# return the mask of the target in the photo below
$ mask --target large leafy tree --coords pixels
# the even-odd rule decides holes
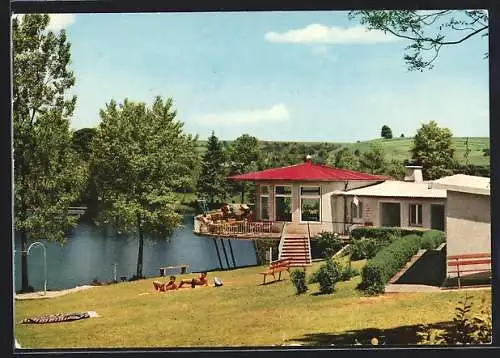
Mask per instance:
[[[125,100],[122,105],[113,100],[100,111],[101,122],[92,144],[91,165],[90,169],[99,198],[97,224],[110,225],[120,234],[125,233],[135,235],[139,241],[136,277],[143,277],[143,261],[144,239],[146,235],[155,238],[167,238],[173,230],[181,225],[182,216],[179,212],[180,202],[176,191],[191,183],[193,169],[197,166],[198,156],[195,150],[197,138],[183,132],[183,123],[176,120],[176,114],[171,98],[164,100],[158,96],[149,108],[145,103]]]
[[[384,174],[386,171],[385,165],[386,163],[385,157],[385,153],[382,147],[379,143],[372,143],[369,150],[361,154],[360,159],[360,169],[366,171],[370,172],[372,174]]]
[[[258,139],[247,134],[244,134],[235,139],[230,148],[230,175],[235,175],[258,170],[260,169],[260,163],[262,155]],[[245,193],[249,185],[247,182],[236,182],[233,187],[241,193],[241,202],[243,203],[245,199]]]
[[[423,166],[423,175],[425,180],[431,180],[453,174],[453,170],[456,165],[456,161],[454,157],[455,150],[452,144],[452,133],[450,129],[439,127],[435,121],[424,124],[417,130],[411,150],[412,159],[414,163]]]
[[[198,195],[207,199],[210,204],[225,201],[229,195],[229,183],[227,178],[229,173],[228,168],[228,158],[227,154],[224,150],[222,144],[215,135],[213,131],[211,135],[208,139],[207,150],[203,157],[201,165],[201,172],[198,178],[197,189]]]
[[[84,184],[86,176],[85,169],[78,160],[72,146],[69,124],[76,102],[76,96],[69,96],[68,91],[75,83],[75,77],[69,66],[71,61],[71,47],[64,30],[57,33],[46,30],[50,20],[48,15],[40,15],[34,14],[16,18],[12,22],[13,62],[13,130],[14,152],[14,200],[15,230],[20,234],[21,246],[21,292],[29,291],[27,245],[29,241],[45,239],[51,241],[64,242],[66,235],[76,223],[76,218],[68,213],[69,206],[77,199]]]
[[[410,42],[406,49],[404,59],[409,69],[421,71],[432,68],[434,61],[438,58],[441,48],[460,44],[473,37],[482,36],[488,36],[489,18],[487,10],[438,10],[428,11],[406,10],[358,10],[349,12],[349,19],[358,18],[361,24],[365,25],[372,30],[380,30]],[[484,57],[488,56],[486,51]]]

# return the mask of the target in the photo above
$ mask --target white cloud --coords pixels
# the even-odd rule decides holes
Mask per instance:
[[[253,124],[261,122],[278,122],[287,121],[289,118],[289,113],[287,107],[283,104],[275,104],[271,108],[263,109],[241,110],[240,111],[228,112],[217,114],[211,114],[198,116],[196,119],[199,124],[221,124],[228,125],[249,124]]]
[[[49,14],[50,18],[49,25],[48,23],[47,30],[57,32],[64,28],[66,28],[75,22],[76,19],[74,14]],[[22,21],[23,15],[24,14],[14,14],[13,16],[12,14],[12,19],[16,18]]]
[[[66,28],[75,22],[75,15],[71,14],[50,14],[50,21],[48,26],[47,29],[56,32],[62,29]]]
[[[319,24],[312,24],[303,28],[290,30],[282,33],[272,32],[265,33],[265,39],[270,42],[281,43],[314,44],[349,44],[358,43],[365,44],[386,42],[396,40],[395,37],[378,30],[369,30],[362,26],[357,26],[348,28],[336,27],[330,27]]]

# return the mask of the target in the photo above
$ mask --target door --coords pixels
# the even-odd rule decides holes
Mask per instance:
[[[400,203],[381,203],[380,212],[381,210],[381,218],[380,222],[383,227],[401,227],[401,216]]]
[[[441,204],[431,204],[431,229],[436,230],[444,231],[445,229],[445,206]]]

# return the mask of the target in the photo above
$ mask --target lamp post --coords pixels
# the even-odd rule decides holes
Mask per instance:
[[[47,274],[46,255],[46,248],[44,244],[40,242],[34,242],[28,247],[27,251],[27,255],[31,254],[30,253],[30,249],[35,246],[39,246],[42,247],[43,251],[44,267],[44,295],[46,295],[47,291]]]

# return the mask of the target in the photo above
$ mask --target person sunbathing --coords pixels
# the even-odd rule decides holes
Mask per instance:
[[[178,287],[175,282],[176,278],[175,276],[170,276],[170,280],[165,286],[165,291],[168,290],[176,290]]]
[[[157,281],[153,281],[153,285],[156,291],[162,292],[166,292],[168,290],[176,290],[178,287],[175,282],[176,278],[175,276],[170,276],[170,281],[166,283],[164,283]]]
[[[194,278],[190,280],[189,279],[185,280],[181,280],[179,286],[177,287],[181,288],[184,284],[191,284],[191,288],[195,288],[195,286],[208,286],[207,272],[202,272],[199,278]]]

